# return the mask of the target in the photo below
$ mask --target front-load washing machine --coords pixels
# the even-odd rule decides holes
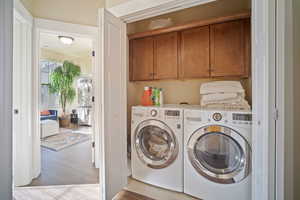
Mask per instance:
[[[132,155],[131,159],[132,175],[133,178],[146,183],[174,191],[183,192],[183,113],[183,109],[175,106],[151,107],[136,106],[132,108],[132,116],[131,139]]]
[[[252,116],[251,112],[235,111],[209,110],[193,109],[185,109],[184,114],[184,192],[193,196],[206,200],[251,200],[251,138]]]

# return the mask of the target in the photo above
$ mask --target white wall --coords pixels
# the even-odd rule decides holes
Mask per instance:
[[[130,1],[128,0],[105,0],[105,4],[106,8],[110,8],[114,6],[118,5],[127,1]]]
[[[71,23],[77,24],[97,26],[98,8],[104,7],[104,0],[20,0],[23,4],[31,13],[34,17],[54,20]]]
[[[71,23],[77,24],[97,26],[98,8],[103,7],[104,5],[104,0],[48,0],[34,0],[33,4],[33,8],[32,12],[34,17],[49,19],[54,20]]]
[[[20,0],[20,1],[29,12],[32,13],[33,11],[33,6],[34,0]]]
[[[1,161],[0,162],[0,199],[7,200],[12,199],[12,72],[13,60],[12,56],[13,34],[13,0],[1,0],[0,3],[0,114],[0,136],[1,134],[0,145],[1,149],[0,154]]]

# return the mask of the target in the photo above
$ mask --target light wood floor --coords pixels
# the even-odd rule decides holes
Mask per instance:
[[[113,199],[114,200],[155,200],[153,199],[148,197],[132,192],[124,190],[125,191],[122,191],[116,195]]]
[[[91,141],[87,141],[82,143],[74,145],[57,152],[44,148],[42,148],[41,156],[42,160],[42,167],[41,174],[38,178],[33,180],[29,186],[38,186],[61,185],[86,184],[95,184],[99,183],[99,171],[93,166],[92,160]]]

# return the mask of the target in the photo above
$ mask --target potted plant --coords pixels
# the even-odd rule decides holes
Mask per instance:
[[[50,75],[50,80],[49,89],[50,93],[55,93],[59,95],[59,102],[61,106],[62,110],[62,114],[59,118],[59,123],[61,127],[68,127],[70,123],[70,119],[68,113],[67,115],[66,110],[67,104],[71,104],[73,102],[76,95],[76,91],[74,87],[73,86],[74,81],[77,76],[80,76],[81,72],[80,67],[68,61],[64,61],[62,66],[57,67]]]

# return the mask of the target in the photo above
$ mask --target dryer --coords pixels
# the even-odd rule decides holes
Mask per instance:
[[[132,176],[133,178],[146,183],[174,191],[183,192],[183,112],[182,108],[174,106],[150,107],[136,106],[132,108],[131,146],[132,150],[131,162],[132,172]]]
[[[252,116],[251,112],[238,111],[204,110],[200,109],[185,109],[184,114],[184,143],[185,147],[184,154],[184,192],[196,197],[207,200],[251,200],[251,138]]]

